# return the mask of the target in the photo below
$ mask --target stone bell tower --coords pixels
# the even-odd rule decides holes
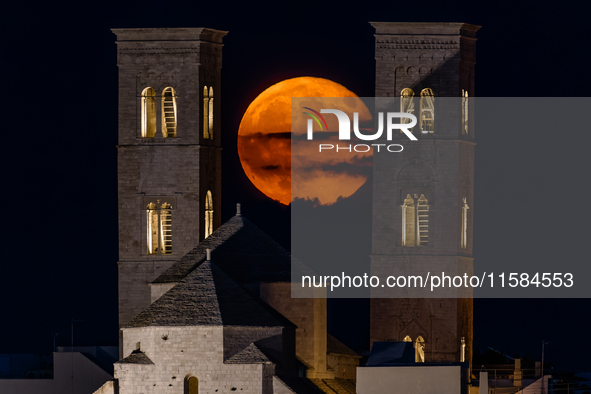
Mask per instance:
[[[401,112],[412,112],[419,121],[412,131],[419,141],[411,142],[403,135],[398,136],[404,145],[404,151],[396,154],[374,154],[373,226],[371,265],[372,275],[388,276],[394,267],[420,266],[438,274],[451,266],[469,271],[473,268],[472,247],[472,215],[474,208],[474,129],[467,98],[474,96],[475,34],[480,27],[461,23],[372,23],[375,29],[376,97],[400,98]],[[463,298],[371,298],[371,341],[411,341],[424,350],[423,362],[448,362],[471,361],[473,322],[472,300]],[[458,122],[444,125],[440,121],[447,111],[457,111]],[[458,97],[451,101],[438,101],[438,97]]]
[[[117,37],[117,59],[119,78],[118,199],[119,225],[119,325],[123,325],[150,304],[150,282],[207,236],[220,225],[221,190],[220,97],[223,38],[227,32],[203,28],[149,28],[145,29],[112,29]]]

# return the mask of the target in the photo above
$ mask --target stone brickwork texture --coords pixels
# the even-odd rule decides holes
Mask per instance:
[[[417,99],[424,88],[432,88],[435,98],[435,125],[433,134],[420,134],[419,141],[410,143],[404,135],[393,137],[405,139],[404,150],[401,154],[374,154],[373,228],[371,266],[372,274],[384,277],[418,267],[423,271],[440,272],[444,270],[473,272],[472,235],[474,169],[474,131],[463,135],[460,127],[438,127],[438,115],[459,110],[461,93],[465,89],[470,97],[474,97],[475,34],[479,27],[460,23],[395,23],[377,22],[372,24],[376,30],[375,38],[376,80],[375,97],[399,97],[403,89],[411,88]],[[471,361],[472,331],[472,299],[434,299],[394,299],[380,298],[380,293],[376,290],[371,301],[370,341],[402,341],[407,334],[414,340],[420,335],[425,341],[426,361],[459,361],[461,338],[465,336],[467,361]],[[419,196],[424,193],[429,205],[428,245],[419,247],[402,246],[402,205],[407,194]],[[464,196],[470,208],[468,231],[468,249],[461,248],[461,209]],[[448,101],[442,100],[440,109],[436,97],[458,97],[458,108],[453,108]],[[415,115],[419,116],[419,108],[415,103]]]
[[[167,393],[176,394],[183,394],[186,379],[194,375],[199,381],[199,394],[231,393],[272,394],[272,379],[275,372],[271,365],[262,364],[224,364],[224,335],[222,326],[164,327],[123,328],[123,355],[128,355],[139,346],[141,350],[155,364],[145,364],[119,363],[115,364],[115,377],[119,382],[119,394]]]
[[[205,198],[208,189],[213,193],[214,213],[214,229],[221,225],[221,140],[220,131],[222,39],[226,32],[200,28],[172,28],[168,29],[114,29],[117,39],[117,61],[119,69],[119,131],[118,154],[119,245],[119,322],[121,326],[150,304],[150,282],[204,238]],[[146,206],[149,202],[172,204],[172,254],[148,254]],[[141,137],[141,95],[146,87],[154,88],[156,95],[156,136],[151,138]],[[173,87],[176,93],[176,137],[163,138],[162,101],[163,89]],[[203,139],[203,88],[214,88],[214,139]]]

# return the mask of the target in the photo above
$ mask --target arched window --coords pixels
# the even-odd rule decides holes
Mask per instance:
[[[468,248],[468,213],[469,207],[467,203],[467,198],[465,197],[463,198],[462,211],[462,215],[461,238],[461,248],[466,249]]]
[[[206,195],[205,208],[205,235],[204,233],[205,238],[212,234],[213,230],[213,219],[214,215],[213,204],[212,192],[208,190]]]
[[[208,88],[207,86],[204,86],[203,97],[203,138],[208,139],[213,139],[213,127],[214,117],[213,113],[214,107],[213,87]]]
[[[462,90],[462,134],[467,135],[469,134],[469,127],[468,123],[469,117],[469,106],[468,91],[463,89]]]
[[[213,139],[214,115],[214,96],[213,87],[210,87],[209,94],[209,105],[208,118],[209,122],[208,125],[209,135],[209,139]]]
[[[429,208],[428,201],[422,193],[417,201],[417,246],[428,246],[428,212]]]
[[[422,336],[419,336],[415,342],[415,362],[420,363],[424,363],[425,361],[425,342]]]
[[[155,91],[150,87],[148,87],[143,90],[141,97],[141,137],[154,137],[156,130],[156,108]]]
[[[168,87],[164,89],[162,96],[162,129],[164,138],[176,137],[177,119],[177,115],[176,92],[172,87]]]
[[[189,376],[185,381],[185,388],[184,393],[187,394],[198,394],[198,388],[199,382],[197,378],[193,376]]]
[[[403,340],[403,342],[412,342],[412,340],[410,336],[406,335]]]
[[[414,91],[409,88],[405,88],[401,91],[400,112],[414,114]],[[412,122],[410,118],[401,118],[401,123],[404,124]],[[412,133],[413,128],[408,128]],[[403,133],[402,129],[400,132]]]
[[[158,221],[158,212],[156,208],[156,204],[150,203],[147,207],[147,238],[148,254],[158,254],[158,228],[159,230]]]
[[[160,216],[161,242],[160,242],[162,254],[168,254],[172,253],[172,217],[171,205],[166,202],[162,204],[160,212]]]
[[[159,199],[157,204],[152,202],[148,204],[146,208],[147,216],[147,250],[148,254],[172,254],[172,206],[166,202],[162,203],[159,207],[160,201]]]
[[[402,246],[415,246],[415,210],[414,201],[412,197],[408,194],[402,206]]]
[[[420,108],[420,121],[421,129],[422,133],[434,133],[434,94],[431,88],[426,88],[421,91]]]
[[[429,217],[428,215],[429,207],[427,198],[422,194],[419,196],[415,193],[414,198],[408,193],[402,206],[402,245],[411,247],[418,246],[428,246],[428,235]]]

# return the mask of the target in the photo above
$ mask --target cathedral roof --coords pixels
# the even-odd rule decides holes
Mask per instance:
[[[361,356],[351,349],[334,337],[328,333],[327,338],[327,353],[329,354],[331,353],[356,357],[361,358]]]
[[[278,327],[293,326],[289,321],[270,310],[271,308],[251,296],[227,275],[215,264],[206,260],[190,273],[175,286],[130,321],[125,327],[170,326],[189,326],[212,325],[264,327]]]
[[[124,364],[143,364],[147,365],[154,364],[150,358],[144,353],[140,350],[134,350],[129,356],[118,361],[115,363]]]
[[[241,283],[260,282],[285,282],[290,281],[290,253],[283,248],[244,216],[236,215],[221,226],[153,281],[153,283],[172,283],[179,282],[200,264],[206,260],[206,250],[210,248],[212,255],[212,260],[233,278]]]
[[[234,355],[224,362],[227,364],[251,364],[271,362],[271,361],[253,342],[249,346]]]

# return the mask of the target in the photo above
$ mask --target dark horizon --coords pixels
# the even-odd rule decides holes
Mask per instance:
[[[359,9],[315,4],[313,11],[302,5],[257,9],[246,5],[232,6],[180,1],[165,12],[156,1],[120,3],[109,1],[95,4],[14,2],[4,6],[0,60],[6,94],[1,97],[7,128],[4,156],[7,225],[2,229],[7,251],[2,261],[0,303],[6,315],[0,328],[0,353],[48,352],[53,348],[52,332],[59,332],[57,346],[70,346],[70,319],[83,320],[75,324],[75,345],[117,345],[117,104],[117,72],[115,38],[109,28],[138,27],[207,27],[230,31],[224,41],[221,96],[223,117],[222,222],[234,215],[236,202],[242,203],[244,215],[284,246],[289,247],[289,209],[261,194],[246,177],[237,156],[236,139],[240,118],[252,100],[270,85],[293,76],[318,76],[340,83],[361,97],[374,95],[374,36],[370,21],[413,21],[464,22],[483,26],[477,35],[476,97],[588,97],[590,79],[578,76],[578,71],[591,63],[591,53],[581,49],[589,35],[586,26],[589,5],[567,4],[559,9],[552,2],[536,3],[536,7],[506,1],[490,6],[467,1],[422,5],[365,2]],[[526,130],[507,145],[503,135],[477,135],[476,172],[479,182],[475,185],[479,211],[475,224],[475,257],[498,252],[484,235],[496,212],[491,207],[510,193],[543,192],[549,187],[564,188],[570,199],[583,201],[591,195],[589,183],[582,180],[577,184],[546,184],[560,178],[560,174],[545,175],[553,170],[552,162],[573,157],[582,176],[589,163],[584,148],[589,137],[568,133],[570,141],[564,144],[553,136],[537,136],[534,130]],[[564,369],[591,371],[591,363],[584,355],[591,350],[589,343],[571,344],[591,323],[588,299],[523,299],[519,300],[474,300],[474,348],[496,347],[509,354],[540,359],[542,338],[555,343],[546,348],[546,361]],[[352,337],[362,328],[357,320],[345,328],[332,322],[331,331]],[[331,314],[342,313],[343,305],[331,304]],[[547,243],[529,243],[526,248],[548,248]],[[554,147],[557,153],[545,153]]]

